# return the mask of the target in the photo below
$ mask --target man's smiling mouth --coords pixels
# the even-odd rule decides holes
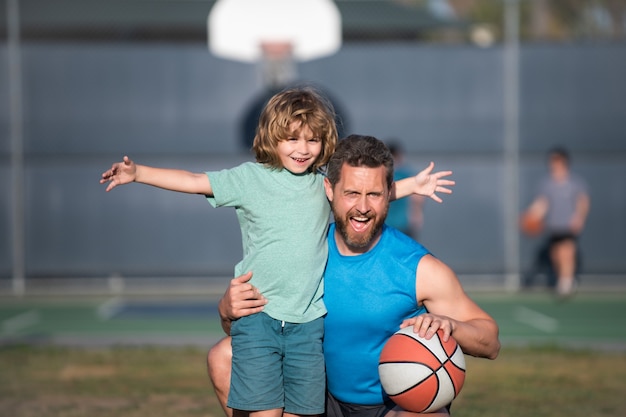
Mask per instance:
[[[361,232],[368,228],[368,224],[369,225],[372,218],[368,216],[350,216],[349,220],[352,227],[355,231],[360,232]]]

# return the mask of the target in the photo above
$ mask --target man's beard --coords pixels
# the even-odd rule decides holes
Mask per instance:
[[[348,213],[345,218],[341,218],[336,215],[334,216],[336,228],[343,238],[347,246],[353,249],[360,249],[367,248],[382,229],[387,213],[387,207],[385,211],[379,215],[363,215],[353,210]],[[369,219],[373,219],[374,223],[372,227],[370,227],[366,233],[358,233],[353,230],[350,225],[350,217],[366,217]]]

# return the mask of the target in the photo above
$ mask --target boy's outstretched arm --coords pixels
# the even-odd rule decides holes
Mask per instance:
[[[107,192],[111,190],[117,186],[135,182],[146,184],[168,190],[196,194],[213,195],[212,190],[208,176],[204,173],[194,173],[184,170],[157,168],[136,164],[126,156],[125,156],[121,162],[114,163],[111,168],[103,173],[99,183],[109,183],[106,189]]]
[[[432,173],[434,166],[434,162],[430,162],[429,165],[415,176],[394,182],[391,192],[391,200],[407,197],[412,194],[416,194],[431,198],[441,204],[441,199],[436,193],[452,194],[452,190],[447,186],[454,186],[456,181],[442,178],[452,175],[452,171],[443,171]]]

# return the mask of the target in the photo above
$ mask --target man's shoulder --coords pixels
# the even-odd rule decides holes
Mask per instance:
[[[420,250],[424,252],[429,253],[428,249],[419,242],[418,241],[392,226],[385,224],[383,231],[384,235],[388,236],[388,239],[399,242],[401,245],[406,247],[412,250]]]

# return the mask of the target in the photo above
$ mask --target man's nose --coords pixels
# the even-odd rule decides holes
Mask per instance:
[[[370,205],[368,200],[367,195],[363,195],[358,198],[356,205],[356,209],[362,214],[367,214],[370,210]]]

